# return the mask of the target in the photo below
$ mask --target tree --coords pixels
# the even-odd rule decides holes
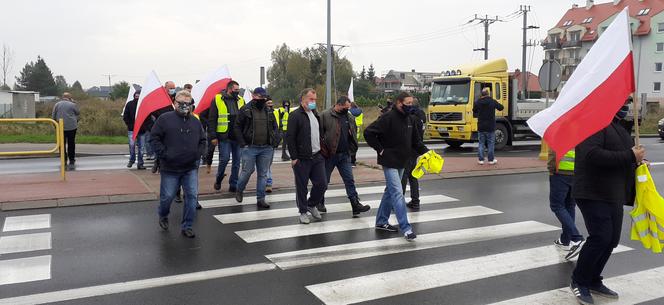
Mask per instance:
[[[121,99],[125,99],[129,93],[130,88],[128,83],[126,81],[122,81],[119,83],[117,83],[112,86],[110,94],[110,98],[113,100]]]
[[[367,78],[371,83],[375,84],[376,78],[375,71],[373,65],[374,64],[370,64],[370,66],[367,73]]]
[[[77,79],[72,85],[71,88],[72,91],[77,92],[83,92],[83,88],[81,84]]]
[[[53,96],[57,95],[58,91],[53,75],[50,69],[39,55],[36,62],[30,62],[26,64],[20,73],[20,77],[16,77],[17,85],[16,87],[20,90],[36,91],[45,96]]]
[[[359,79],[362,80],[366,80],[367,76],[366,70],[364,65],[362,68],[362,70],[359,75]]]
[[[2,82],[3,88],[8,87],[7,82],[7,75],[11,72],[13,64],[13,53],[9,46],[3,43],[0,53],[0,71],[2,74]]]
[[[64,77],[65,76],[59,75],[55,77],[55,82],[57,89],[57,95],[59,96],[63,94],[65,92],[69,90],[69,86]]]

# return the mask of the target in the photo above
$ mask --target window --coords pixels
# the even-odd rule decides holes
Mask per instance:
[[[587,17],[589,18],[585,18],[582,22],[582,24],[586,24],[592,22],[593,18],[594,17]]]
[[[579,31],[572,31],[574,32],[570,32],[570,41],[578,41],[580,40],[580,36],[581,32]]]
[[[567,20],[569,21],[565,21],[563,24],[563,26],[568,26],[572,25],[573,21],[571,20]]]
[[[657,32],[660,33],[664,33],[664,23],[658,23],[657,26]]]
[[[662,72],[663,68],[663,63],[659,62],[657,63],[655,63],[655,72]]]
[[[494,91],[494,98],[497,100],[501,100],[501,90],[500,83],[495,83],[495,87],[496,89]]]
[[[657,43],[656,46],[656,52],[664,52],[664,43]]]
[[[645,8],[647,9],[643,9],[638,12],[637,16],[643,16],[647,15],[650,11],[652,9],[648,8]]]
[[[661,90],[661,82],[655,82],[653,88],[653,92],[660,92]]]

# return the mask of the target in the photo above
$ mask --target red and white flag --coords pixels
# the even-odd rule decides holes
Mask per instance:
[[[148,116],[153,112],[159,109],[163,108],[172,104],[171,100],[165,88],[161,84],[155,72],[151,71],[143,84],[141,92],[137,104],[134,130],[138,131]],[[138,132],[134,132],[133,138],[136,139]]]
[[[626,7],[613,21],[600,37],[573,73],[561,91],[558,98],[551,107],[540,112],[531,118],[527,122],[531,129],[543,138],[546,142],[555,152],[557,162],[567,152],[592,135],[609,125],[629,95],[635,91],[633,59],[628,11]]]
[[[192,97],[196,103],[194,113],[198,114],[210,108],[212,99],[213,100],[216,95],[226,88],[227,84],[232,80],[227,67],[223,66],[210,74],[205,78],[193,86],[192,91]]]

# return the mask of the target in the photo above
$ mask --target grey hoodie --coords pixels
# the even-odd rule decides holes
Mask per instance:
[[[64,131],[69,131],[77,129],[80,112],[78,106],[74,103],[68,100],[61,100],[55,104],[53,110],[52,115],[52,119],[57,121],[62,118],[64,122]]]

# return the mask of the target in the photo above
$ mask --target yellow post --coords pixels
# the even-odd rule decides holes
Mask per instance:
[[[66,181],[65,169],[65,165],[64,136],[64,126],[63,119],[59,119],[58,126],[58,128],[56,128],[56,138],[57,144],[60,150],[61,173],[61,177],[63,181]]]
[[[541,145],[541,150],[539,155],[539,159],[544,161],[548,160],[548,146],[544,140],[542,138]]]

